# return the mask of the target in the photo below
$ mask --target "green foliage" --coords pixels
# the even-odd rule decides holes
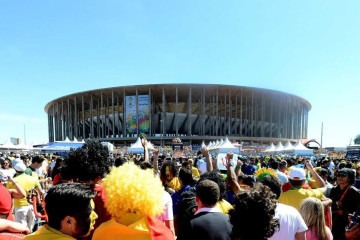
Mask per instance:
[[[354,144],[360,144],[360,134],[359,134],[355,137],[354,142]]]

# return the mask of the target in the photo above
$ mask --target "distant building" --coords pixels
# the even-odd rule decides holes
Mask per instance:
[[[21,142],[20,138],[17,138],[11,137],[10,140],[11,143],[15,145],[16,145],[20,144],[20,140]]]
[[[327,147],[325,148],[327,151],[334,152],[345,152],[346,151],[346,147]]]
[[[287,93],[266,89],[225,85],[201,84],[156,84],[150,85],[124,86],[80,92],[58,98],[48,103],[45,107],[45,111],[48,115],[49,141],[63,140],[67,137],[80,139],[93,138],[120,144],[127,144],[134,141],[140,133],[145,133],[152,143],[170,145],[174,137],[180,138],[184,144],[201,144],[202,140],[208,141],[217,140],[226,136],[232,141],[266,143],[307,138],[308,124],[308,114],[311,108],[311,104],[303,98]]]

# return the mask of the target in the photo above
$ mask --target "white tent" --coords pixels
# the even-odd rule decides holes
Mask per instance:
[[[155,148],[153,144],[149,141],[148,142],[148,149],[150,150],[154,150]]]
[[[210,148],[213,150],[217,149],[220,144],[220,142],[218,139],[213,146]]]
[[[218,148],[222,146],[224,142],[223,138],[222,140],[221,138],[219,144],[217,147]]]
[[[16,148],[19,149],[23,150],[28,149],[29,145],[28,147],[22,140],[21,138],[19,141],[19,144],[15,145]]]
[[[140,137],[138,137],[135,143],[130,146],[132,147],[130,147],[126,150],[130,153],[144,153],[144,149],[142,144],[141,141]]]
[[[109,152],[113,152],[114,150],[114,145],[109,142],[101,142],[102,145],[108,148]]]
[[[288,152],[292,152],[294,148],[290,141],[289,142],[288,140],[284,146],[283,152],[285,153]]]
[[[11,143],[10,139],[6,139],[8,140],[2,145],[0,145],[0,149],[16,149],[16,146],[12,143]]]
[[[24,149],[27,150],[34,150],[33,145],[33,143],[30,144],[26,145],[25,145]]]
[[[292,153],[292,154],[296,155],[305,156],[313,155],[313,149],[309,149],[302,144],[300,140],[298,140],[293,147],[294,149]]]
[[[280,141],[277,146],[275,148],[275,152],[282,152],[284,148],[284,147]]]
[[[207,147],[208,150],[211,150],[214,145],[214,142],[210,141]]]
[[[224,140],[222,145],[218,147],[218,153],[223,153],[232,152],[236,154],[239,154],[239,148],[235,147],[228,139],[229,138],[225,138],[225,140]]]
[[[270,144],[270,145],[264,152],[270,153],[275,152],[275,147],[273,143]]]

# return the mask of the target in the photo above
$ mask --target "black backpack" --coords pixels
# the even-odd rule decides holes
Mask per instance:
[[[182,239],[182,235],[185,233],[186,229],[194,215],[198,207],[197,206],[196,199],[195,188],[192,187],[187,191],[182,192],[180,201],[177,204],[178,214],[177,214],[179,233],[178,239]]]

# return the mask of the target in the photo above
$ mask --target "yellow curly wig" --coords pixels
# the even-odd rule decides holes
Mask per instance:
[[[155,216],[163,212],[164,207],[162,203],[163,188],[159,178],[155,177],[152,169],[143,170],[133,163],[129,162],[124,164],[121,166],[112,168],[111,172],[103,180],[103,184],[107,198],[105,204],[106,207],[111,215],[116,218],[121,216],[126,213],[132,212],[144,216]]]

